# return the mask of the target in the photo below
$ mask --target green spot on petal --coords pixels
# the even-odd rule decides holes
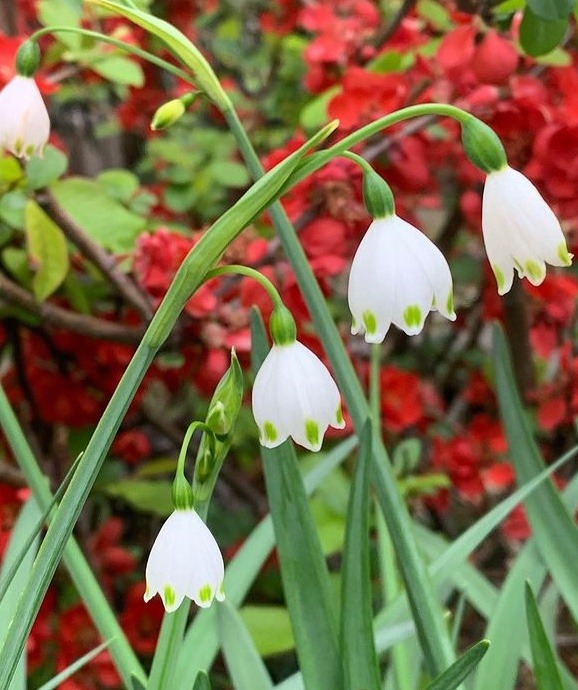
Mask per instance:
[[[568,252],[567,247],[565,242],[561,242],[558,246],[557,250],[557,254],[563,264],[567,266],[571,265],[573,255]]]
[[[208,584],[206,584],[200,588],[199,593],[199,598],[201,602],[205,603],[209,603],[212,598],[212,587]]]
[[[531,260],[526,261],[524,269],[526,274],[531,280],[536,281],[543,279],[544,272],[542,268],[538,262]]]
[[[504,274],[501,269],[497,266],[496,265],[492,265],[492,269],[494,273],[497,283],[499,291],[500,291],[504,288],[505,284],[505,278]]]
[[[16,153],[16,155],[20,157],[22,154],[22,152],[24,145],[23,139],[19,138],[15,141],[14,145],[14,149]]]
[[[376,333],[377,327],[377,323],[375,315],[370,311],[363,311],[362,317],[366,333],[372,335]]]
[[[403,318],[407,326],[411,328],[420,326],[422,319],[422,313],[420,307],[417,305],[410,305],[404,310],[403,314]]]
[[[272,422],[266,421],[263,426],[263,434],[266,440],[270,442],[274,442],[278,437],[278,433],[275,427]]]
[[[446,302],[446,309],[449,314],[453,314],[454,310],[454,304],[453,293],[450,289]]]
[[[317,423],[313,420],[307,419],[305,422],[305,434],[307,439],[311,446],[316,447],[320,444],[320,438],[319,427]]]
[[[165,608],[170,608],[174,606],[176,599],[176,594],[174,589],[170,585],[166,585],[163,591],[164,595],[163,599],[164,599]]]
[[[34,151],[34,147],[33,145],[29,145],[26,149],[25,154],[27,157],[31,157],[33,155]]]
[[[344,419],[342,410],[340,405],[339,405],[336,411],[336,421],[339,425],[344,423]]]

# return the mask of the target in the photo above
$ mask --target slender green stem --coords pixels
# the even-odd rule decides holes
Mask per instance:
[[[208,272],[206,276],[206,280],[223,275],[242,275],[253,279],[261,285],[266,291],[275,306],[284,306],[283,302],[277,289],[269,279],[257,270],[246,266],[235,264],[216,268]]]
[[[161,68],[179,78],[195,86],[195,81],[189,73],[153,54],[138,47],[127,43],[108,35],[98,32],[78,27],[66,26],[51,26],[39,30],[35,32],[30,36],[29,40],[36,40],[42,36],[57,33],[71,33],[80,35],[94,39],[114,46],[125,52],[127,52],[147,61]]]
[[[412,531],[411,520],[407,507],[398,490],[394,473],[380,435],[374,428],[374,459],[373,478],[377,495],[385,515],[407,589],[418,634],[427,664],[432,675],[437,676],[453,662],[454,654],[448,632],[444,623],[441,606],[427,572]],[[271,215],[282,245],[291,264],[315,325],[342,391],[356,430],[361,431],[371,412],[340,335],[326,307],[325,299],[305,255],[294,229],[279,202],[271,205]],[[310,156],[291,177],[291,184],[319,168],[332,158],[387,126],[411,117],[432,114],[450,115],[459,119],[472,116],[454,107],[435,104],[408,108],[381,119],[346,138],[326,151]],[[229,109],[224,114],[253,178],[257,178],[264,173],[260,162],[235,112]]]
[[[370,364],[369,387],[369,404],[373,419],[373,422],[379,430],[381,424],[381,398],[380,381],[381,359],[381,344],[373,344],[370,349]]]
[[[93,573],[75,539],[71,537],[66,545],[63,556],[65,565],[97,628],[104,639],[110,640],[110,652],[126,687],[131,687],[131,674],[145,683],[146,676],[138,660],[116,618]],[[53,500],[46,478],[43,474],[24,435],[2,387],[0,385],[0,423],[16,459],[37,502],[43,511],[47,511],[52,504]]]

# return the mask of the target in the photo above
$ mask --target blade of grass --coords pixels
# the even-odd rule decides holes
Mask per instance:
[[[576,564],[578,560],[578,527],[562,501],[552,481],[547,481],[530,496],[524,502],[537,546],[574,619],[578,622],[578,589],[576,575]],[[529,427],[516,386],[505,336],[499,326],[494,325],[494,352],[493,360],[498,400],[512,458],[519,483],[527,482],[540,473],[545,466]]]
[[[525,583],[525,594],[526,616],[533,661],[534,674],[538,690],[564,690],[553,650],[544,628],[533,591],[530,582]]]
[[[290,440],[273,449],[261,448],[265,479],[279,556],[282,581],[288,610],[291,618],[299,663],[306,687],[311,690],[322,690],[327,687],[337,690],[343,689],[343,672],[337,632],[337,618],[326,564],[299,470],[295,451]],[[258,369],[265,358],[268,347],[267,338],[262,321],[254,311],[252,315],[252,363],[254,372]]]
[[[371,428],[368,420],[360,438],[360,446],[353,475],[348,507],[345,539],[342,560],[342,570],[340,632],[340,643],[343,659],[345,690],[356,690],[360,688],[367,690],[380,690],[379,669],[374,645],[369,548],[369,495],[371,468]]]
[[[226,601],[216,606],[218,631],[227,668],[235,690],[273,690],[273,684],[265,666],[255,647],[254,643],[246,626],[237,609]]]
[[[41,686],[38,690],[55,690],[62,683],[69,678],[109,646],[110,641],[105,641],[81,657],[72,664],[52,678],[51,680]]]
[[[37,533],[31,543],[27,539],[29,532],[38,521],[40,512],[34,499],[29,499],[22,508],[12,530],[0,571],[0,584],[3,584],[11,570],[16,566],[16,573],[0,602],[0,620],[5,625],[13,617],[21,591],[20,581],[26,578],[30,570],[39,545],[39,537]],[[26,690],[26,657],[24,651],[19,661],[17,670],[7,690]],[[28,542],[28,548],[22,554],[22,546]]]
[[[442,674],[435,679],[431,684],[427,686],[426,690],[453,690],[459,686],[472,672],[486,653],[490,645],[489,640],[482,640],[470,648],[462,655]]]

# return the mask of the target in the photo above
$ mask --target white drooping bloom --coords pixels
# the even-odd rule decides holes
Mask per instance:
[[[223,588],[224,566],[221,553],[213,535],[193,508],[181,510],[175,510],[164,523],[152,547],[146,567],[146,588],[144,599],[148,602],[156,593],[160,595],[167,612],[176,611],[186,595],[199,606],[205,608],[210,606],[214,598],[220,601],[224,600]]]
[[[437,310],[448,319],[454,320],[452,280],[449,267],[442,252],[420,230],[393,214],[386,217],[373,220],[362,240],[353,259],[349,278],[348,299],[353,319],[351,330],[353,334],[365,333],[365,340],[370,343],[381,343],[392,323],[410,335],[421,332],[427,314],[432,310]]]
[[[43,99],[33,78],[16,75],[0,92],[0,147],[19,157],[29,158],[33,154],[42,155],[43,149],[48,140],[50,131],[50,120]]]
[[[546,276],[546,263],[556,266],[567,266],[571,264],[572,255],[568,252],[564,236],[559,222],[536,188],[524,175],[508,166],[488,174],[483,194],[482,215],[483,235],[488,258],[496,278],[499,295],[507,293],[512,286],[514,267],[520,277],[526,277],[534,285],[540,285]]]
[[[343,428],[345,424],[341,410],[340,394],[336,384],[325,366],[317,356],[297,340],[284,345],[274,344],[255,377],[252,394],[253,415],[260,431],[260,441],[265,447],[274,448],[291,436],[295,442],[313,451],[319,450],[327,427]]]

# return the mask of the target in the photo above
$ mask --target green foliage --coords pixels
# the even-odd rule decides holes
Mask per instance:
[[[554,21],[567,18],[571,11],[574,5],[574,0],[527,0],[527,5],[535,16],[548,21]]]
[[[69,265],[68,249],[65,238],[61,230],[36,202],[28,200],[25,210],[25,228],[28,251],[28,258],[33,271],[32,287],[36,298],[40,301],[45,300],[59,288],[68,273]]]
[[[165,517],[171,514],[174,508],[171,496],[172,481],[132,479],[126,479],[105,485],[102,489],[108,496],[122,499],[135,509],[141,512],[150,513]]]
[[[558,46],[565,34],[568,27],[568,18],[564,17],[559,19],[544,19],[535,14],[529,5],[524,11],[523,18],[520,27],[520,43],[525,52],[532,56],[542,56],[549,53]]]
[[[240,614],[260,655],[266,657],[286,652],[294,648],[295,644],[289,614],[286,608],[281,606],[251,605],[245,605],[240,610]]]
[[[526,616],[531,647],[535,678],[538,690],[564,690],[562,682],[550,641],[545,631],[536,600],[530,584],[526,581],[525,592]]]
[[[109,193],[110,188],[106,182],[102,185],[97,182],[78,177],[71,177],[55,183],[51,186],[51,190],[60,205],[82,229],[103,247],[114,252],[120,253],[128,251],[134,247],[135,238],[145,229],[146,223],[145,219],[126,208]]]
[[[44,154],[42,158],[34,157],[29,160],[26,165],[26,170],[27,186],[32,190],[37,190],[47,186],[58,179],[65,173],[68,166],[68,161],[67,156],[49,143],[44,150]]]
[[[431,684],[427,686],[427,690],[454,690],[471,674],[487,651],[490,644],[488,640],[482,640],[468,650],[462,655],[443,673],[434,680]]]

